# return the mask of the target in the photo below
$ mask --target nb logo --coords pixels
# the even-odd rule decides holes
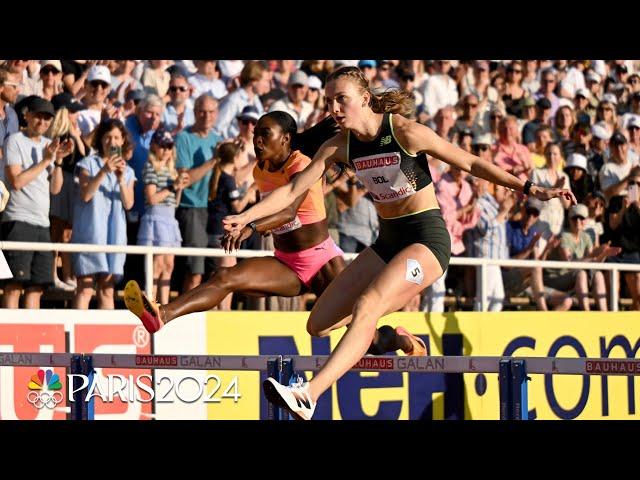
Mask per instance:
[[[298,392],[293,391],[292,393],[297,402],[298,407],[300,408],[304,405],[305,408],[310,409],[311,407],[310,401],[302,394]]]
[[[387,145],[391,143],[392,139],[392,137],[391,135],[387,135],[387,136],[381,138],[380,145],[381,146]]]
[[[372,179],[374,183],[374,184],[378,184],[389,183],[389,181],[383,176],[373,176]]]

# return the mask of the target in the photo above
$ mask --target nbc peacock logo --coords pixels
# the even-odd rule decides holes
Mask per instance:
[[[63,388],[58,374],[53,373],[52,369],[39,369],[37,373],[31,377],[28,386],[29,390],[27,397],[29,403],[33,404],[35,408],[40,409],[45,408],[52,409],[56,407],[59,403],[63,401],[63,394],[59,391]]]

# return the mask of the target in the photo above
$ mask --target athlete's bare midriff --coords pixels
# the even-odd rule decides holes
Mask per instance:
[[[273,234],[274,240],[274,247],[280,251],[290,253],[305,250],[321,243],[328,238],[329,234],[327,221],[326,218],[322,220],[314,223],[304,225],[290,232],[279,234]]]
[[[393,202],[383,203],[374,202],[377,212],[379,216],[386,219],[408,215],[426,210],[439,208],[439,204],[436,197],[433,182],[410,196]]]

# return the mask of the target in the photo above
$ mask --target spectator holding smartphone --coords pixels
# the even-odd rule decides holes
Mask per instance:
[[[125,211],[132,208],[134,200],[134,191],[135,173],[122,156],[122,152],[129,150],[130,140],[122,121],[107,119],[101,122],[96,129],[92,145],[96,152],[77,163],[74,179],[78,186],[74,209],[73,224],[91,227],[73,229],[71,242],[104,245],[127,245],[127,227]],[[79,309],[87,309],[93,293],[94,279],[97,283],[97,297],[98,307],[102,309],[114,309],[114,284],[123,274],[124,264],[126,255],[121,253],[74,253],[73,264],[78,283],[74,308]]]

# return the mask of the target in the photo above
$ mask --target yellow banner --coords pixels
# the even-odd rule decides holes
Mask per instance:
[[[424,339],[432,355],[597,357],[635,358],[640,344],[640,323],[636,312],[607,313],[565,312],[514,312],[492,313],[462,312],[451,314],[395,313],[382,319],[378,325],[403,326]],[[499,419],[498,374],[446,374],[353,372],[346,375],[321,397],[314,418],[341,419]],[[342,337],[344,329],[333,332],[329,338],[311,339],[306,330],[307,312],[209,312],[207,316],[207,353],[219,355],[327,355]],[[548,419],[638,419],[634,377],[609,376],[529,375],[529,418]],[[237,376],[238,402],[225,401],[208,405],[208,419],[258,419],[266,416],[266,402],[262,396],[260,380],[264,375],[257,372],[216,372],[221,378],[220,385],[226,386]]]

